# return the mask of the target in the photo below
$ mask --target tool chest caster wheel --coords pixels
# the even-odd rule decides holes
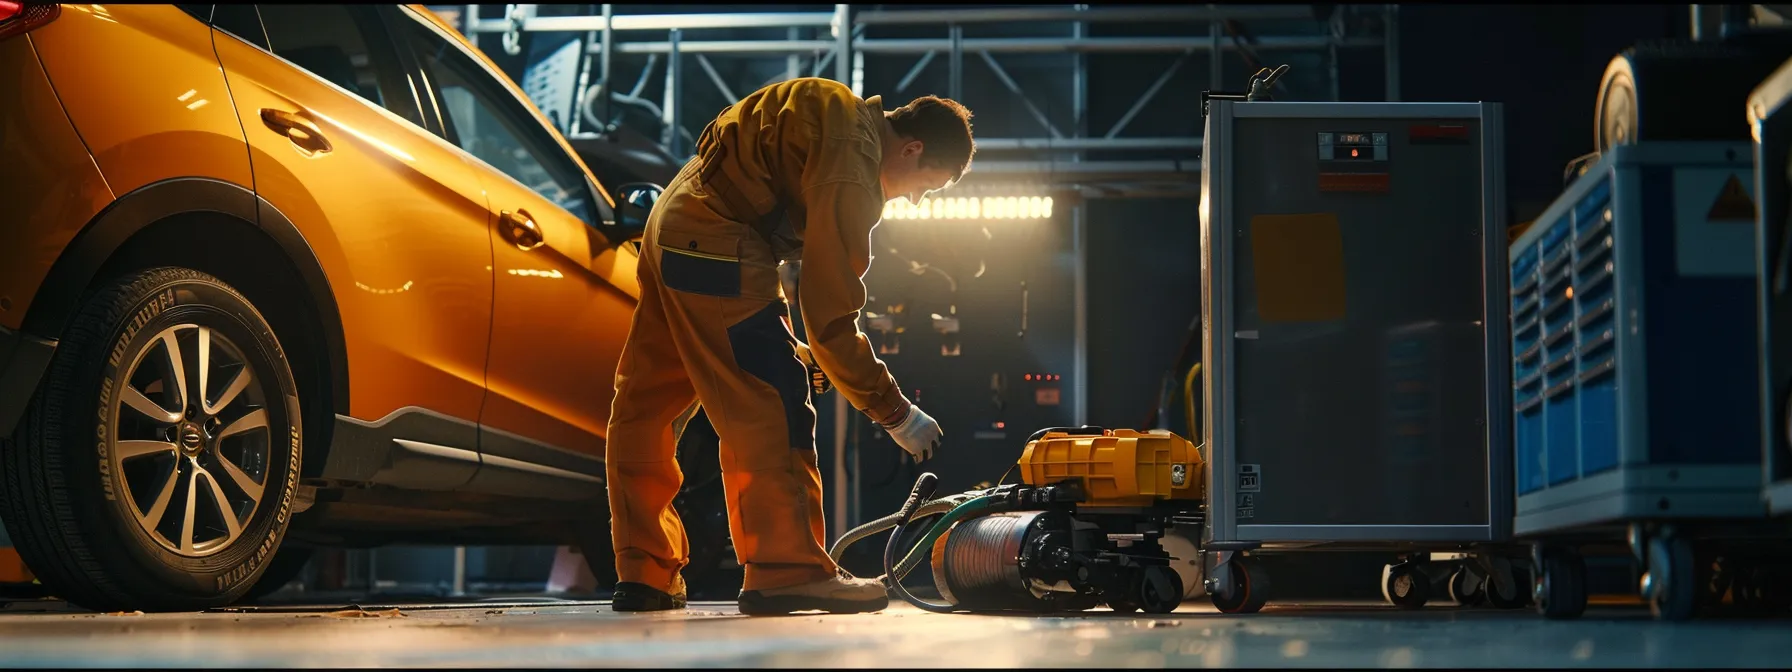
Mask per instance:
[[[1226,597],[1217,591],[1212,597],[1214,606],[1222,613],[1237,614],[1257,613],[1266,605],[1270,592],[1269,577],[1260,565],[1239,557],[1231,562],[1228,573],[1231,585],[1231,597]]]
[[[1571,619],[1580,617],[1584,613],[1587,602],[1587,590],[1585,578],[1585,560],[1578,554],[1570,549],[1547,549],[1543,555],[1542,564],[1534,585],[1534,595],[1537,611],[1548,619]]]
[[[1430,578],[1418,565],[1410,563],[1402,563],[1384,567],[1382,586],[1384,597],[1392,604],[1402,609],[1413,610],[1422,608],[1429,600]]]
[[[1647,566],[1641,583],[1642,597],[1649,602],[1652,612],[1658,620],[1681,621],[1692,617],[1698,602],[1698,591],[1691,545],[1687,538],[1659,536],[1647,542]]]
[[[1466,567],[1457,567],[1450,576],[1448,584],[1448,595],[1451,600],[1464,607],[1473,607],[1483,605],[1487,600],[1487,592],[1484,587],[1493,582],[1484,580],[1477,576]]]

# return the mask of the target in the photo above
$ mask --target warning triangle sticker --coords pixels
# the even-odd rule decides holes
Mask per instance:
[[[1732,173],[1720,194],[1708,212],[1707,219],[1711,221],[1754,221],[1756,214],[1755,206],[1737,175]]]

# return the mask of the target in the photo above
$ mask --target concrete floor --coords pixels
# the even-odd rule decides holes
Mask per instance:
[[[121,615],[84,613],[50,602],[20,602],[0,610],[0,667],[504,667],[589,666],[668,667],[1377,667],[1779,667],[1792,660],[1792,621],[1708,620],[1673,625],[1657,623],[1638,607],[1597,607],[1580,621],[1549,622],[1528,613],[1434,607],[1415,613],[1368,605],[1273,605],[1262,614],[1223,617],[1202,603],[1166,617],[1119,616],[1098,612],[1066,617],[933,615],[902,605],[876,615],[742,618],[731,603],[698,603],[683,614],[617,614],[605,602],[497,598],[456,604],[371,604],[341,612],[341,604],[234,609],[192,614]]]

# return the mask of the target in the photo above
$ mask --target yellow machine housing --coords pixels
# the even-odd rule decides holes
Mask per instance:
[[[1166,430],[1140,431],[1117,429],[1104,431],[1101,435],[1050,432],[1028,444],[1017,463],[1023,482],[1033,486],[1053,484],[1072,479],[1080,480],[1087,497],[1084,507],[1144,507],[1163,500],[1201,500],[1205,498],[1206,464],[1196,446],[1189,441]]]

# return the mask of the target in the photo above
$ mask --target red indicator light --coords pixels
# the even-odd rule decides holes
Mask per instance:
[[[1355,158],[1359,156],[1359,150],[1355,149],[1351,149],[1351,157]]]
[[[1031,374],[1027,374],[1024,376],[1024,380],[1029,382],[1033,379]]]
[[[994,428],[999,429],[1005,429],[1005,422],[994,422]]]

